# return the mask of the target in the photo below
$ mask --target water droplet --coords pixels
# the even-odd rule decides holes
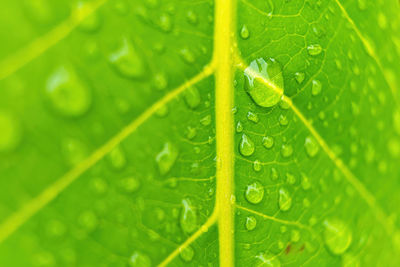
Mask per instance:
[[[191,10],[187,12],[186,16],[187,20],[190,24],[195,25],[198,23],[198,18],[196,14],[192,11]]]
[[[297,230],[292,230],[291,233],[291,241],[295,243],[299,241],[301,236],[299,231]]]
[[[103,194],[107,191],[108,187],[108,186],[105,180],[101,178],[97,177],[97,178],[92,179],[91,184],[91,186],[94,192],[96,192],[98,194]]]
[[[84,19],[79,25],[79,29],[86,32],[94,32],[99,29],[101,22],[100,18],[97,12],[94,12],[89,16]],[[77,16],[83,16],[85,12],[86,13],[88,6],[89,5],[83,2],[78,2],[78,6],[76,10],[75,11]]]
[[[287,126],[289,122],[286,116],[282,114],[279,116],[279,122],[281,126]]]
[[[349,247],[352,241],[352,233],[344,222],[338,219],[328,219],[323,222],[325,228],[323,234],[325,243],[329,250],[334,254],[339,255],[344,253]]]
[[[79,217],[79,223],[88,231],[92,231],[97,227],[98,223],[98,219],[95,213],[91,211],[84,211]]]
[[[236,127],[236,132],[239,133],[243,131],[243,126],[240,121],[238,121]]]
[[[259,171],[261,170],[262,166],[259,160],[255,160],[253,163],[253,169],[258,172]]]
[[[137,50],[131,42],[127,38],[123,38],[121,42],[116,50],[109,55],[108,59],[110,63],[119,74],[128,78],[140,78],[145,74],[146,70],[145,65]]]
[[[246,68],[244,72],[245,81],[244,86],[245,91],[249,94],[256,104],[263,107],[271,107],[277,104],[280,100],[283,94],[283,90],[284,86],[282,72],[281,67],[279,63],[273,59],[269,59],[265,60],[262,57],[251,62],[249,67]]]
[[[258,181],[255,181],[247,185],[245,193],[245,196],[248,201],[253,204],[257,204],[261,202],[264,196],[264,188],[262,184]]]
[[[187,129],[186,134],[186,138],[190,140],[192,140],[197,134],[197,129],[189,126]]]
[[[312,44],[307,47],[308,53],[309,55],[314,56],[319,55],[322,51],[322,47],[318,44]]]
[[[263,137],[262,142],[263,146],[268,149],[272,148],[274,144],[274,140],[272,136],[265,136],[267,137]]]
[[[257,221],[255,217],[253,216],[250,216],[246,217],[246,219],[245,226],[248,231],[254,230],[257,224]]]
[[[128,193],[132,193],[138,190],[140,186],[140,182],[137,178],[133,177],[125,177],[127,178],[123,178],[120,182],[119,180],[119,186],[124,192]]]
[[[292,203],[292,199],[289,192],[286,188],[280,188],[279,191],[279,198],[278,202],[280,210],[284,211],[288,211],[291,207]]]
[[[74,166],[81,162],[86,158],[88,154],[87,149],[85,144],[78,140],[70,138],[63,140],[63,141],[61,145],[62,154],[63,154],[67,162],[70,166]]]
[[[270,177],[272,181],[276,181],[279,177],[279,173],[278,172],[275,168],[271,168],[271,170]]]
[[[181,257],[183,261],[188,262],[189,262],[193,259],[194,255],[194,251],[192,247],[190,246],[188,246],[182,249],[180,249],[180,257]]]
[[[169,142],[165,143],[162,150],[157,154],[156,158],[156,162],[158,166],[160,173],[163,175],[167,174],[170,170],[174,164],[178,156],[178,150],[176,146]]]
[[[77,76],[75,72],[62,66],[51,74],[47,81],[45,93],[46,97],[52,108],[60,114],[67,117],[78,117],[84,115],[88,110],[91,104],[92,99],[90,90],[84,84]]]
[[[291,185],[295,184],[296,182],[296,178],[293,174],[289,173],[286,173],[286,182]]]
[[[190,87],[186,89],[183,94],[184,96],[185,101],[189,108],[193,109],[197,108],[200,104],[201,103],[201,99],[199,91],[197,88],[198,87]]]
[[[295,74],[295,78],[298,84],[300,84],[304,81],[305,77],[305,74],[302,72],[296,72]]]
[[[200,123],[205,126],[207,126],[211,124],[211,115],[206,115],[206,116],[200,119]]]
[[[136,251],[130,256],[129,263],[128,263],[130,267],[150,267],[152,266],[150,258],[146,255],[140,252]]]
[[[301,179],[301,185],[303,189],[303,190],[307,190],[311,188],[311,184],[309,179],[308,176],[307,176],[303,173],[302,172]]]
[[[126,159],[125,154],[122,149],[121,147],[117,146],[109,153],[107,157],[112,166],[117,170],[120,170],[125,167],[126,163]]]
[[[239,147],[239,152],[244,156],[249,156],[253,154],[255,149],[255,146],[253,141],[245,134],[243,134],[241,138],[240,144]]]
[[[195,56],[191,50],[185,47],[186,48],[184,48],[179,51],[180,55],[185,62],[191,64],[195,62]]]
[[[0,152],[8,152],[13,150],[19,145],[21,138],[22,132],[19,123],[16,118],[15,118],[10,114],[8,112],[0,111]]]
[[[255,257],[258,261],[259,262],[255,265],[257,266],[261,266],[276,267],[281,267],[281,264],[277,256],[266,252],[261,252]]]
[[[293,153],[293,149],[292,145],[288,144],[283,144],[281,148],[281,155],[285,158],[286,158],[290,157]]]
[[[367,0],[358,0],[357,3],[358,1],[358,6],[360,10],[365,10],[367,7]]]
[[[243,25],[240,31],[240,34],[241,38],[245,40],[249,38],[250,34],[248,27],[245,25]]]
[[[247,119],[255,123],[258,123],[259,122],[259,118],[257,114],[250,111],[247,113]]]
[[[186,198],[182,200],[182,205],[183,205],[180,217],[180,225],[183,231],[187,234],[189,234],[196,230],[197,226],[198,217],[195,209],[191,202],[191,200],[187,198]]]
[[[155,74],[154,75],[153,80],[153,84],[156,89],[159,90],[165,90],[168,85],[168,81],[167,77],[165,73],[160,72]]]
[[[384,14],[380,12],[378,15],[378,24],[381,29],[386,29],[388,25],[387,19],[385,15],[386,14]]]
[[[171,31],[173,27],[173,23],[170,15],[169,15],[165,13],[161,15],[159,19],[158,24],[159,27],[162,31],[167,33]]]
[[[312,95],[315,96],[319,95],[321,93],[322,89],[322,85],[320,81],[318,80],[313,80],[312,83]]]
[[[319,150],[319,145],[315,139],[314,137],[309,136],[307,137],[306,137],[304,146],[307,154],[310,157],[315,157]]]

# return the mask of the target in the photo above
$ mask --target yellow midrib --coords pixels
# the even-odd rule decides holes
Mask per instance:
[[[227,267],[234,266],[234,230],[233,207],[231,200],[234,194],[234,185],[233,181],[234,173],[234,147],[233,128],[234,122],[232,110],[233,106],[233,57],[232,53],[234,36],[234,28],[235,0],[216,0],[215,13],[214,46],[214,50],[213,61],[216,67],[215,74],[216,83],[215,88],[216,96],[215,112],[216,124],[216,147],[217,165],[216,174],[217,182],[215,210],[218,216],[219,261],[221,267]]]

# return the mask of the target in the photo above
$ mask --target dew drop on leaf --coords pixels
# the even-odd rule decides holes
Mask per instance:
[[[272,167],[274,168],[271,168],[270,177],[272,181],[276,181],[279,177],[278,170],[277,172],[276,168]]]
[[[187,234],[189,234],[196,230],[198,222],[198,217],[195,209],[191,202],[191,200],[187,198],[186,198],[182,200],[182,210],[180,216],[180,225],[183,231]]]
[[[322,48],[321,45],[317,44],[312,44],[307,47],[308,54],[312,56],[314,56],[318,55],[322,52]]]
[[[249,30],[247,26],[248,25],[243,25],[240,31],[240,37],[245,40],[249,38],[250,34]]]
[[[95,213],[91,211],[84,211],[79,217],[79,221],[80,225],[84,227],[87,231],[92,231],[97,227],[98,223],[98,219]]]
[[[319,151],[319,145],[315,139],[314,137],[309,136],[307,137],[306,137],[304,146],[307,154],[310,157],[315,157],[316,155]]]
[[[302,72],[296,72],[295,74],[295,78],[298,84],[300,84],[304,81],[305,77],[305,74]]]
[[[292,230],[291,233],[291,241],[295,243],[299,241],[301,236],[299,231],[297,230]]]
[[[253,154],[255,149],[255,146],[253,141],[245,134],[243,134],[241,138],[241,140],[239,146],[239,152],[244,156],[249,156]]]
[[[258,181],[255,181],[247,185],[245,193],[246,200],[253,204],[257,204],[261,202],[264,196],[264,188],[262,184]]]
[[[87,157],[88,153],[86,145],[80,141],[76,139],[69,138],[64,140],[63,139],[61,146],[62,153],[64,156],[68,165],[73,166],[81,162]]]
[[[303,189],[303,190],[307,190],[311,188],[311,184],[309,179],[308,176],[306,176],[303,172],[301,175],[301,185]]]
[[[290,157],[293,153],[293,149],[292,145],[288,144],[283,144],[281,148],[281,155],[285,158],[286,158]]]
[[[128,264],[131,267],[151,267],[151,261],[149,257],[145,254],[137,251],[135,251],[130,257]]]
[[[312,83],[312,95],[315,96],[319,95],[321,93],[322,89],[322,85],[320,81],[318,80],[313,80]]]
[[[190,246],[188,246],[182,249],[180,249],[180,256],[182,260],[186,262],[190,262],[193,259],[194,255],[194,251],[192,247]]]
[[[194,14],[194,12],[190,10],[190,11],[187,12],[186,16],[187,20],[190,24],[194,25],[198,23],[198,18],[196,14],[195,12]]]
[[[263,146],[268,149],[272,148],[274,144],[274,140],[272,136],[265,136],[267,137],[263,137],[262,142]]]
[[[15,118],[10,114],[9,113],[4,111],[0,111],[0,152],[8,152],[13,150],[19,145],[21,138],[22,133],[21,128],[16,118]]]
[[[238,121],[236,127],[236,132],[239,133],[243,131],[243,126],[240,121]]]
[[[244,82],[244,89],[251,97],[256,104],[263,107],[271,107],[277,104],[280,100],[283,94],[284,85],[281,66],[275,59],[270,58],[266,60],[263,58],[259,58],[252,61],[249,66],[245,69],[244,74],[245,81]],[[260,82],[261,78],[262,79],[267,82]]]
[[[250,216],[246,217],[246,219],[245,226],[248,231],[254,230],[257,224],[257,221],[255,217],[253,216]]]
[[[107,158],[111,164],[114,169],[119,170],[120,170],[125,167],[126,163],[126,159],[125,154],[120,146],[116,146],[107,156]]]
[[[279,191],[279,198],[278,202],[280,210],[284,211],[288,211],[291,207],[292,203],[292,198],[290,195],[289,191],[285,188],[280,188]]]
[[[52,108],[61,115],[68,117],[78,117],[84,115],[88,110],[91,105],[92,99],[90,90],[77,76],[75,72],[62,66],[51,74],[47,81],[46,86],[45,95]]]
[[[170,15],[165,13],[163,15],[162,13],[160,17],[159,18],[158,25],[159,27],[162,31],[167,33],[171,31],[173,27],[173,23]]]
[[[119,45],[118,48],[109,55],[108,59],[110,63],[119,74],[125,77],[130,78],[139,78],[145,75],[145,65],[137,50],[131,42],[126,38],[124,38]]]
[[[199,91],[197,88],[193,86],[186,89],[183,94],[184,95],[184,99],[189,108],[194,109],[198,107],[201,101],[201,99]]]
[[[262,166],[259,160],[255,160],[253,163],[253,169],[258,172],[261,170]]]
[[[352,241],[352,234],[350,230],[346,224],[342,221],[338,219],[328,219],[323,222],[324,228],[323,236],[325,244],[332,253],[338,255],[343,254],[349,247]]]
[[[256,262],[255,266],[259,266],[276,267],[280,267],[281,265],[281,264],[277,256],[270,253],[265,252],[261,252],[255,257],[257,260],[257,264]]]
[[[249,111],[247,114],[247,119],[255,123],[258,123],[259,122],[259,118],[257,114],[253,112]]]
[[[179,52],[180,55],[183,60],[187,63],[191,64],[195,62],[195,56],[193,52],[188,48],[184,47],[186,48],[181,49]]]
[[[279,122],[281,126],[287,126],[289,122],[286,116],[281,114],[279,117]]]
[[[211,115],[206,115],[206,116],[200,119],[200,123],[205,126],[207,126],[211,124]]]
[[[156,158],[156,162],[158,166],[158,168],[161,174],[164,175],[168,173],[174,164],[178,156],[178,149],[172,143],[168,142],[166,143],[165,143],[162,150],[157,154]]]
[[[137,178],[133,177],[128,177],[121,179],[119,182],[119,186],[124,192],[128,193],[132,193],[138,190],[140,186],[140,182]]]

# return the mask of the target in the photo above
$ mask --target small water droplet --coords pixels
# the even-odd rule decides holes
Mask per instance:
[[[171,31],[173,27],[173,23],[170,15],[169,15],[165,13],[163,14],[161,14],[160,18],[159,16],[158,25],[159,27],[162,31],[167,33]]]
[[[193,205],[192,204],[190,199],[186,198],[182,200],[182,209],[180,217],[180,225],[183,231],[187,234],[189,234],[196,230],[198,218],[197,213]]]
[[[296,72],[295,74],[295,78],[298,84],[300,84],[304,81],[305,77],[305,74],[302,72]]]
[[[95,177],[97,178],[92,179],[91,183],[91,187],[95,193],[96,192],[98,194],[103,194],[107,191],[108,187],[108,186],[107,182],[103,179],[99,177]]]
[[[167,88],[168,84],[168,80],[166,74],[162,72],[161,72],[154,74],[153,80],[153,84],[156,89],[159,90],[163,90]]]
[[[295,184],[296,182],[296,178],[293,174],[289,173],[286,173],[286,182],[291,185]]]
[[[156,162],[158,166],[158,168],[161,174],[164,175],[168,173],[174,164],[178,156],[178,150],[176,146],[169,142],[165,143],[162,150],[157,154],[156,158]]]
[[[117,49],[112,52],[109,56],[108,59],[110,63],[117,72],[121,75],[128,78],[140,78],[145,74],[146,70],[145,64],[140,56],[140,54],[135,47],[127,38],[123,38],[119,45]]]
[[[117,146],[109,153],[107,157],[112,166],[117,170],[120,170],[125,167],[126,163],[126,159],[125,154],[120,146]]]
[[[279,122],[281,126],[287,126],[289,122],[286,116],[282,114],[279,116]]]
[[[255,146],[253,141],[245,134],[243,134],[241,138],[240,144],[239,147],[239,152],[244,156],[249,156],[253,154],[255,149]]]
[[[47,81],[45,93],[46,97],[52,108],[60,114],[67,117],[78,117],[84,115],[88,110],[92,101],[91,93],[89,89],[78,77],[74,71],[63,66],[61,66],[51,74]]]
[[[319,151],[319,145],[315,139],[314,137],[309,136],[307,137],[306,137],[304,146],[307,154],[310,157],[315,157],[316,155]]]
[[[257,266],[261,266],[276,267],[281,267],[281,264],[278,257],[277,256],[267,252],[262,252],[255,256],[255,257],[258,261],[259,262],[255,265]]]
[[[312,56],[314,56],[318,55],[322,52],[322,48],[321,45],[317,44],[312,44],[307,47],[308,54]]]
[[[258,123],[259,122],[259,118],[257,114],[250,111],[247,113],[247,119],[255,123]]]
[[[271,167],[270,177],[272,181],[276,181],[279,177],[279,174],[277,170],[273,167],[272,169]]]
[[[206,116],[200,119],[200,123],[205,126],[207,126],[211,124],[211,115],[206,115]]]
[[[88,231],[92,231],[97,227],[98,223],[98,219],[95,213],[91,211],[84,211],[79,217],[79,223]]]
[[[179,52],[181,57],[186,63],[191,64],[195,62],[195,56],[193,52],[189,49],[185,47],[186,48],[181,49]]]
[[[196,14],[196,13],[191,10],[189,10],[186,15],[187,20],[190,24],[195,25],[198,23],[198,18]]]
[[[17,119],[13,116],[7,112],[4,111],[0,111],[0,152],[9,152],[14,150],[19,144],[21,140],[22,132],[20,125]]]
[[[238,121],[236,127],[236,131],[237,133],[241,133],[243,130],[243,126],[240,121]]]
[[[241,38],[245,40],[249,38],[250,34],[249,30],[247,26],[248,25],[243,25],[240,31],[240,34]]]
[[[151,267],[152,265],[151,261],[149,257],[143,253],[136,251],[131,255],[128,264],[130,267]]]
[[[274,138],[271,136],[265,136],[267,137],[263,137],[262,142],[263,146],[268,149],[272,148],[274,144]]]
[[[185,101],[189,108],[193,109],[197,108],[200,105],[201,101],[200,93],[198,89],[196,89],[198,88],[193,86],[186,89],[183,94],[184,96]]]
[[[262,58],[258,58],[260,59],[253,60],[244,72],[245,81],[244,86],[245,91],[248,93],[256,104],[263,107],[271,107],[277,104],[280,100],[283,94],[283,90],[284,86],[282,73],[281,66],[275,59],[270,58],[266,60]],[[263,79],[263,81],[259,80]]]
[[[245,226],[248,231],[250,231],[254,230],[257,224],[257,221],[255,217],[253,216],[250,216],[246,217],[246,219]]]
[[[289,192],[286,188],[280,188],[279,191],[279,198],[278,202],[280,210],[284,211],[288,211],[291,207],[292,203],[292,199]]]
[[[255,160],[253,163],[253,169],[258,172],[259,171],[261,170],[262,166],[259,160]]]
[[[180,249],[180,257],[181,257],[183,261],[188,262],[189,262],[193,259],[194,255],[194,251],[192,247],[190,246],[188,246],[182,249]]]
[[[299,231],[297,230],[292,230],[291,233],[291,240],[294,244],[295,243],[299,241],[301,236]]]
[[[192,140],[197,134],[197,129],[189,126],[187,129],[186,134],[186,138],[190,140]]]
[[[303,173],[302,172],[301,179],[301,185],[303,189],[303,190],[307,190],[311,188],[311,184],[309,179],[308,176],[307,176]]]
[[[293,153],[293,149],[292,145],[288,144],[283,144],[281,148],[281,155],[285,158],[286,158],[290,157]]]
[[[358,6],[360,10],[365,10],[367,7],[367,0],[358,0],[357,3],[358,1]]]
[[[127,193],[131,193],[135,192],[139,189],[140,185],[140,181],[137,178],[133,177],[128,177],[121,179],[119,182],[119,186],[123,191]]]
[[[322,89],[322,85],[320,81],[318,80],[313,80],[312,83],[312,95],[315,96],[319,95],[321,93]]]
[[[264,188],[262,184],[258,181],[255,181],[247,185],[245,193],[245,196],[248,201],[253,204],[257,204],[261,202],[264,196]]]
[[[81,162],[86,158],[88,154],[86,145],[80,141],[75,139],[69,138],[62,141],[61,147],[62,153],[65,157],[66,161],[70,166],[74,166]]]
[[[323,222],[325,228],[323,234],[325,243],[329,250],[334,254],[339,255],[344,253],[349,247],[352,241],[352,234],[350,230],[344,222],[338,219],[328,219]]]

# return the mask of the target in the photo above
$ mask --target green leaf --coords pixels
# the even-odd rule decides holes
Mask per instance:
[[[0,79],[0,266],[7,266],[281,266],[396,266],[400,264],[400,193],[400,101],[398,92],[400,84],[400,7],[398,1],[334,0],[330,1],[308,0],[279,1],[275,0],[155,0],[29,1],[2,1],[0,13],[1,30]]]

